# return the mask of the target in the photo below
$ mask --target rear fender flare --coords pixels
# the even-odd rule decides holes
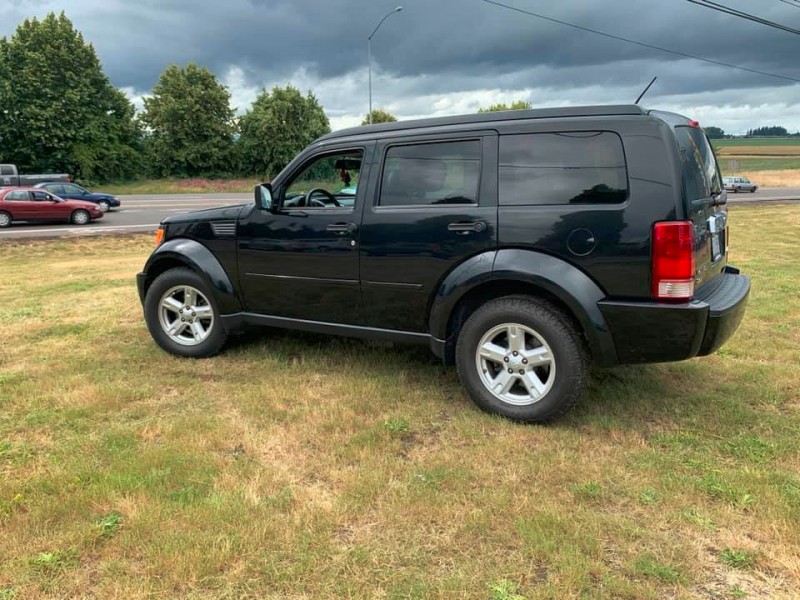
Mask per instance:
[[[606,297],[602,289],[584,273],[564,260],[534,251],[518,249],[506,249],[473,257],[451,272],[440,286],[431,308],[430,333],[435,338],[445,341],[450,316],[460,300],[475,287],[491,281],[523,283],[542,290],[553,296],[566,306],[579,323],[587,340],[593,358],[600,366],[608,366],[618,363],[613,338],[597,303]],[[492,262],[490,269],[486,270],[487,262]]]
[[[174,239],[166,242],[157,248],[149,258],[144,269],[146,276],[143,294],[158,274],[163,271],[158,265],[163,265],[165,261],[172,263],[179,262],[198,273],[206,282],[213,293],[222,315],[239,312],[243,309],[242,304],[235,288],[228,275],[220,263],[210,250],[197,241],[186,239]]]

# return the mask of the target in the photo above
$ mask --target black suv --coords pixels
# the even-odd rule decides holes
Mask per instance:
[[[200,357],[218,353],[230,333],[253,324],[427,345],[444,361],[456,364],[463,386],[481,408],[526,422],[557,418],[575,404],[586,384],[589,362],[602,366],[680,360],[712,353],[732,335],[743,317],[750,281],[727,263],[726,195],[711,145],[698,123],[680,116],[626,105],[504,112],[374,125],[339,131],[322,137],[303,151],[271,183],[257,186],[252,204],[197,212],[165,219],[159,231],[160,242],[137,281],[148,329],[161,348],[178,355]]]

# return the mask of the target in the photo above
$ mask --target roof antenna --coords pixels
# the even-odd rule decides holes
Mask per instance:
[[[634,104],[638,105],[643,96],[645,95],[656,80],[657,76],[656,75],[638,97]]]

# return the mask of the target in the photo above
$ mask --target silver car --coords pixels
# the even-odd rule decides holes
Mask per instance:
[[[756,184],[751,182],[745,177],[727,177],[723,179],[724,185],[726,190],[736,193],[741,192],[748,192],[753,193],[759,188]]]

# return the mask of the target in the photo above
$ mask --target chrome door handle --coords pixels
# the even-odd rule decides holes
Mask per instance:
[[[329,225],[326,227],[327,231],[336,233],[340,235],[353,234],[358,230],[357,224],[353,223],[335,223]]]
[[[448,230],[461,234],[468,234],[474,232],[479,233],[485,231],[487,227],[486,223],[482,221],[477,221],[475,222],[460,222],[450,223],[448,226]]]

